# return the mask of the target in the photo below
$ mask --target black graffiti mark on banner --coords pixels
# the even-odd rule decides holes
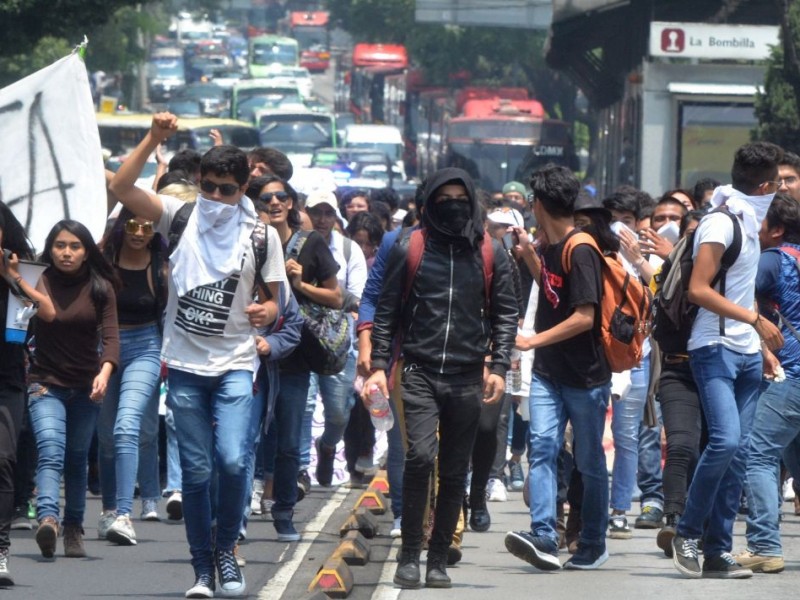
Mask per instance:
[[[11,207],[27,199],[28,203],[25,226],[26,233],[30,233],[30,229],[33,217],[33,200],[35,196],[49,191],[58,190],[61,196],[63,214],[65,219],[70,219],[70,213],[67,192],[74,184],[65,182],[55,149],[49,126],[46,120],[41,106],[42,92],[38,92],[30,106],[28,113],[28,123],[29,189],[27,194],[7,200],[6,205]],[[34,134],[37,122],[45,139],[57,181],[57,186],[36,190],[37,174],[37,158],[35,138]],[[0,107],[0,114],[15,111],[23,110],[23,102],[15,101]],[[0,199],[2,199],[2,189],[0,185]]]

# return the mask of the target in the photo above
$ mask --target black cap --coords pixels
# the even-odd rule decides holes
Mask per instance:
[[[604,207],[601,200],[593,196],[584,190],[581,190],[578,195],[574,203],[573,212],[588,212],[595,211],[600,212],[607,221],[610,222],[612,217],[611,211]]]

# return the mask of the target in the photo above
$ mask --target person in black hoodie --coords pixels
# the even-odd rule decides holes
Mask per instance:
[[[405,360],[402,378],[402,394],[408,442],[404,473],[402,521],[402,549],[394,583],[405,588],[420,588],[419,559],[423,535],[423,517],[428,499],[428,483],[438,451],[439,481],[433,532],[429,543],[426,586],[444,588],[452,586],[446,570],[448,548],[461,510],[468,467],[482,403],[497,403],[502,397],[517,327],[518,312],[508,259],[499,243],[486,236],[472,178],[462,169],[448,168],[434,173],[425,188],[421,232],[401,236],[388,257],[385,277],[374,320],[372,335],[372,374],[363,387],[365,400],[375,385],[388,397],[387,375],[394,339],[398,341]],[[411,236],[421,235],[425,245],[413,281],[405,281],[409,271]],[[492,255],[491,279],[484,274],[483,257]],[[490,254],[482,244],[492,244]]]

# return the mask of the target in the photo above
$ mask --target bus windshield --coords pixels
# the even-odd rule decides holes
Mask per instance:
[[[297,48],[293,45],[274,42],[272,43],[255,43],[253,46],[253,52],[250,60],[252,65],[270,65],[275,63],[290,66],[296,66],[298,62]]]
[[[292,30],[292,35],[297,41],[301,49],[304,50],[316,47],[327,48],[326,37],[326,28],[317,26],[295,26]]]
[[[451,121],[449,128],[449,138],[454,139],[526,139],[533,143],[539,139],[542,134],[542,121],[498,120],[471,120],[469,121]]]

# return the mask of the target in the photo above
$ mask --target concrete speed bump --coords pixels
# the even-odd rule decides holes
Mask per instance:
[[[385,495],[389,493],[389,489],[388,476],[386,470],[379,470],[373,478],[368,487],[368,489],[373,490],[377,490],[381,492]]]
[[[351,570],[343,558],[334,554],[326,560],[309,586],[308,592],[322,592],[329,597],[336,598],[346,598],[352,590],[353,586],[353,578]]]
[[[367,508],[355,508],[340,529],[340,536],[343,537],[349,532],[354,530],[360,532],[366,539],[371,539],[378,533],[378,522],[375,516]]]
[[[338,548],[334,551],[333,556],[339,556],[349,565],[363,566],[368,563],[370,556],[370,548],[369,543],[363,535],[359,531],[351,530],[344,537]]]
[[[370,488],[361,494],[355,505],[356,509],[363,507],[368,510],[373,514],[382,515],[386,513],[387,500],[383,493],[377,489]]]

